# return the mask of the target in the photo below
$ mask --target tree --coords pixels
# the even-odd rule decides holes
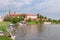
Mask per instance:
[[[39,14],[37,14],[37,18],[39,18]]]
[[[11,21],[11,22],[15,24],[20,20],[16,17],[13,17]]]
[[[11,21],[12,17],[7,15],[5,15],[4,20],[5,21]]]
[[[48,22],[52,22],[52,19],[50,18],[49,17]]]
[[[28,22],[31,22],[31,18],[29,18]]]
[[[47,17],[43,17],[46,19],[47,19]]]
[[[25,18],[26,16],[26,14],[21,14],[21,17]]]
[[[45,17],[39,14],[37,14],[37,18],[42,19]]]
[[[40,16],[41,20],[43,18],[41,14]]]
[[[26,16],[26,14],[21,14],[19,17],[19,21],[24,21],[24,19]]]
[[[23,21],[24,19],[23,15],[22,17],[21,15],[18,19],[18,21]]]
[[[43,22],[41,18],[38,22],[38,23],[43,24]]]
[[[45,17],[39,14],[37,14],[37,18],[39,18],[39,20],[37,22],[41,24],[43,23],[42,19]]]

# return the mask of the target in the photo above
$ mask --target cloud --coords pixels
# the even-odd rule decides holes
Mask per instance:
[[[18,12],[16,13],[21,12],[29,12],[25,10],[29,10],[27,9],[22,9],[21,7],[26,5],[30,5],[31,4],[33,0],[0,0],[0,16],[2,14],[3,15],[7,13],[8,13],[8,12],[11,8],[12,12]],[[20,11],[23,10],[25,11]]]
[[[60,18],[59,14],[60,16],[60,0],[45,0],[45,1],[38,3],[35,4],[35,8],[38,10],[41,10],[39,12],[45,15],[46,16],[47,16],[54,19],[60,19],[59,16]]]
[[[45,2],[37,3],[35,6],[35,8],[41,10],[42,12],[51,13],[60,13],[60,0],[46,0]]]
[[[12,11],[21,12],[27,12],[25,13],[30,12],[33,13],[31,12],[35,13],[39,13],[39,12],[50,17],[55,17],[56,17],[58,13],[59,16],[60,12],[60,0],[39,0],[41,1],[37,0],[0,0],[0,13],[2,10],[2,14],[4,10],[5,13],[5,11],[9,11],[9,9],[12,9]],[[47,14],[44,14],[45,13]],[[53,16],[53,15],[54,15],[55,16]]]
[[[32,3],[31,2],[34,0],[0,0],[0,8],[3,8],[11,6],[12,7],[16,7],[14,8],[20,7],[24,5],[28,5]]]

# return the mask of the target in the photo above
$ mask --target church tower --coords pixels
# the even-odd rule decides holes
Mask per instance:
[[[9,12],[10,15],[12,13],[10,9]]]

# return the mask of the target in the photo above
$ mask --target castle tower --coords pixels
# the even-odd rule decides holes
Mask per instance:
[[[9,14],[13,13],[11,12],[13,11],[9,10]]]

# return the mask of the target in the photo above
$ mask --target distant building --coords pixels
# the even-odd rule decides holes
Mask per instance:
[[[3,18],[4,17],[0,16],[0,22],[3,22]]]
[[[32,20],[37,20],[37,15],[33,14],[23,14],[23,15],[27,16],[23,19],[25,20],[29,20],[30,17]],[[18,17],[22,15],[22,14],[12,13],[7,14],[10,16],[14,16],[12,17],[17,16]]]
[[[33,14],[26,14],[26,18],[25,16],[24,20],[29,20],[30,17],[32,20],[37,20],[37,15]]]
[[[22,13],[19,14],[15,12],[13,13],[9,12],[8,16],[12,16],[13,17],[17,16],[19,19],[19,16],[24,15],[25,15],[24,21],[25,19],[25,21],[30,19],[34,20],[38,20],[37,21],[41,19],[38,19],[36,14],[20,14]],[[48,20],[45,18],[43,18],[42,21],[44,21],[44,22]]]

